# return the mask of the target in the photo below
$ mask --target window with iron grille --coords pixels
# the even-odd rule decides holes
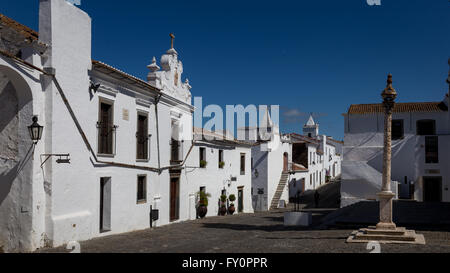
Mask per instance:
[[[181,141],[178,141],[174,139],[172,139],[170,144],[171,146],[171,162],[173,162],[177,163],[182,161],[181,156],[181,151],[182,145]]]
[[[219,164],[219,168],[223,168],[224,166],[224,152],[223,150],[219,150],[219,160],[218,158],[219,163],[217,164]]]
[[[425,157],[426,163],[439,163],[438,152],[438,137],[436,136],[426,136],[425,139]]]
[[[404,133],[403,120],[397,119],[399,120],[392,120],[392,130],[391,139],[393,140],[402,139],[404,135]]]
[[[138,176],[137,185],[137,203],[145,203],[147,200],[147,180],[146,176]]]
[[[148,115],[139,113],[137,117],[137,134],[136,132],[137,159],[143,160],[147,160],[148,158],[149,143],[148,124]]]
[[[246,157],[245,153],[241,153],[240,158],[240,171],[241,175],[245,175],[245,157]]]
[[[116,127],[113,123],[113,103],[100,102],[99,111],[99,119],[97,123],[98,135],[98,153],[106,155],[113,155],[115,152],[115,137],[117,125]]]
[[[199,163],[201,168],[206,168],[206,148],[202,147],[200,147],[199,150]]]

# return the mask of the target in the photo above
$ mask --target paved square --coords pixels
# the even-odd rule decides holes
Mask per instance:
[[[368,253],[367,244],[348,244],[344,242],[354,229],[339,229],[321,230],[310,228],[283,227],[283,211],[260,213],[208,218],[194,221],[189,221],[156,228],[89,240],[81,243],[81,253],[87,253],[242,253]],[[381,245],[381,253],[396,252],[445,252],[450,253],[450,231],[435,231],[419,230],[426,238],[426,245]],[[325,211],[317,210],[313,215],[313,224],[318,224]],[[63,247],[53,249],[44,249],[37,252],[70,252]]]

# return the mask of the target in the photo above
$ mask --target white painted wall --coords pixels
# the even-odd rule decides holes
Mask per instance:
[[[238,211],[238,188],[243,186],[244,192],[244,213],[253,213],[251,194],[251,151],[250,147],[246,147],[235,145],[230,145],[216,144],[209,142],[199,141],[195,146],[186,164],[183,174],[186,178],[188,187],[188,192],[184,197],[189,203],[189,207],[195,207],[195,199],[188,200],[189,196],[196,195],[201,187],[205,187],[207,193],[211,194],[209,200],[207,217],[212,216],[218,216],[219,200],[224,188],[228,196],[233,193],[236,197],[235,206],[237,215]],[[206,148],[206,158],[207,164],[205,168],[200,168],[200,148]],[[245,164],[245,174],[241,176],[240,169],[240,157],[241,153],[245,153],[246,157]],[[218,164],[219,154],[219,150],[223,150],[225,166],[221,169]],[[190,219],[195,218],[195,210],[191,216]],[[237,181],[231,181],[231,177],[236,177]]]
[[[448,167],[447,169],[449,139],[448,112],[422,113],[393,113],[393,119],[403,119],[404,125],[404,139],[392,141],[392,181],[403,182],[406,175],[408,181],[415,181],[415,200],[422,201],[423,193],[422,176],[442,176],[442,198],[444,202],[450,202],[450,194],[448,190],[450,184]],[[344,160],[342,164],[342,180],[341,189],[343,206],[365,199],[372,199],[381,186],[383,143],[384,114],[349,115],[345,115],[345,133]],[[416,120],[432,119],[436,120],[436,132],[439,137],[439,164],[425,164],[425,136],[416,136]],[[439,170],[439,174],[429,174],[428,170]],[[392,185],[392,191],[396,191],[396,186]]]

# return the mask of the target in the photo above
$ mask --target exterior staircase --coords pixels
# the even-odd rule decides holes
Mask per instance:
[[[277,188],[271,203],[270,210],[277,209],[280,199],[285,188],[288,180],[289,174],[288,172],[282,172],[280,180]]]

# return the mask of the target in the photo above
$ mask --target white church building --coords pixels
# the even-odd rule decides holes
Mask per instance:
[[[396,193],[397,198],[428,202],[450,202],[450,171],[449,167],[450,157],[450,118],[448,108],[450,95],[446,93],[442,101],[429,102],[396,103],[393,111],[392,130],[392,191]],[[351,105],[345,115],[345,131],[344,160],[342,166],[341,202],[342,207],[364,200],[376,200],[376,193],[381,189],[382,162],[383,154],[384,111],[382,104],[365,104]],[[450,75],[446,82],[450,83]],[[402,90],[398,90],[401,98]]]
[[[211,194],[207,216],[217,215],[218,198],[222,194],[237,196],[237,213],[253,212],[251,201],[251,149],[249,145],[232,139],[204,141],[200,132],[194,130],[192,123],[191,87],[188,80],[182,81],[183,66],[173,45],[161,58],[158,66],[156,58],[149,64],[147,82],[104,63],[91,59],[91,18],[85,12],[64,0],[40,0],[39,13],[39,33],[1,14],[0,17],[0,252],[30,251],[47,246],[56,247],[73,240],[77,241],[158,226],[196,218],[197,193],[202,189]],[[199,162],[202,156],[209,164],[202,169]]]

